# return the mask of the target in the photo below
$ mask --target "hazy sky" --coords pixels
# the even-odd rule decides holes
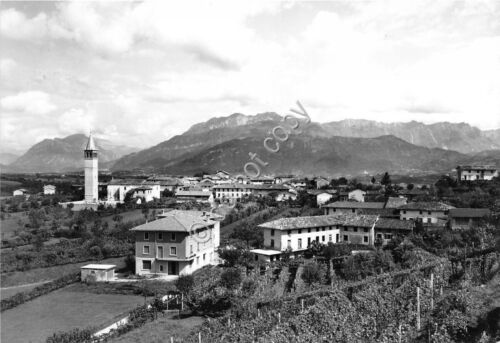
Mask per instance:
[[[60,137],[93,129],[100,136],[131,146],[147,147],[181,133],[194,123],[236,112],[247,114],[270,111],[283,114],[300,99],[313,120],[323,122],[352,118],[362,118],[381,121],[466,122],[484,129],[500,128],[500,1],[337,1],[333,2],[225,1],[178,1],[143,2],[1,2],[0,25],[0,135],[1,151],[11,149],[18,152],[45,138]]]

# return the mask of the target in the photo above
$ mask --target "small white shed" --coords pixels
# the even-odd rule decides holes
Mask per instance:
[[[81,280],[85,282],[88,278],[93,279],[96,281],[109,281],[114,280],[115,276],[115,271],[116,265],[100,264],[90,264],[81,267]]]

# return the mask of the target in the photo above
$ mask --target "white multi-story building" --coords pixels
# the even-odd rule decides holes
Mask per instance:
[[[499,177],[498,170],[495,166],[487,165],[462,165],[456,167],[459,182],[460,181],[464,181],[491,180],[495,177]]]
[[[217,252],[220,242],[220,222],[221,216],[212,213],[199,211],[186,211],[174,210],[162,214],[155,220],[131,229],[136,235],[135,255],[137,275],[157,274],[174,278],[180,275],[190,274],[206,265],[215,265],[219,263]]]
[[[439,202],[413,202],[399,207],[400,217],[401,220],[413,220],[420,221],[425,224],[435,224],[442,223],[448,220],[448,214],[449,210],[455,207]]]

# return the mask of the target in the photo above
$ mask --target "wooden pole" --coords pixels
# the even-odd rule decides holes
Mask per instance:
[[[417,287],[417,330],[419,330],[421,329],[420,314],[420,287]]]
[[[170,343],[174,343],[174,340],[172,336],[170,340],[172,342]]]
[[[201,332],[199,332],[198,337],[198,339],[199,343],[201,343],[202,342],[201,337]]]
[[[281,315],[282,314],[278,313],[278,321],[280,325],[281,323]]]
[[[402,326],[403,325],[399,324],[398,337],[398,343],[401,343],[402,337]]]
[[[431,273],[430,283],[431,295],[431,310],[435,309],[434,308],[434,290],[433,292],[434,286],[434,275],[435,274]]]
[[[301,311],[304,312],[304,299],[301,299]]]

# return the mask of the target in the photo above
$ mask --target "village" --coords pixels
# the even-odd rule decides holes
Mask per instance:
[[[237,319],[231,314],[235,305],[252,301],[262,303],[255,309],[257,322],[270,301],[276,297],[297,296],[304,312],[304,301],[313,306],[308,292],[347,287],[352,295],[351,283],[394,277],[393,273],[409,273],[431,279],[432,301],[437,303],[453,289],[445,273],[487,284],[497,268],[500,176],[496,167],[487,165],[460,165],[451,174],[440,176],[435,183],[392,182],[390,173],[367,177],[365,181],[344,178],[332,179],[319,176],[307,178],[288,175],[244,177],[221,170],[190,175],[116,175],[99,171],[99,151],[90,134],[81,156],[84,163],[83,175],[2,175],[2,182],[11,188],[12,196],[2,196],[2,316],[19,319],[37,302],[36,316],[46,318],[52,308],[53,323],[36,324],[21,337],[9,336],[9,342],[35,340],[40,331],[46,334],[47,342],[109,340],[139,332],[145,323],[163,321],[171,329],[164,332],[157,326],[151,333],[177,341],[207,341],[220,338],[215,325],[226,325],[233,338],[239,335],[229,322],[249,320],[244,317]],[[425,336],[422,322],[437,321],[434,305],[423,309],[419,299],[410,296],[409,303],[419,302],[419,310],[408,315],[408,323],[399,325],[395,333],[402,336],[402,325],[413,338]],[[271,306],[269,316],[279,315],[278,327],[288,312],[291,321],[295,310],[284,308],[277,312]],[[77,306],[85,316],[75,314],[76,323],[64,305]],[[108,313],[101,319],[88,320],[95,309]],[[93,298],[100,303],[98,307],[83,305]],[[67,328],[60,327],[61,315],[67,317]],[[461,328],[457,337],[468,337]],[[487,315],[490,307],[485,307],[481,316]],[[219,322],[205,321],[206,315]]]

